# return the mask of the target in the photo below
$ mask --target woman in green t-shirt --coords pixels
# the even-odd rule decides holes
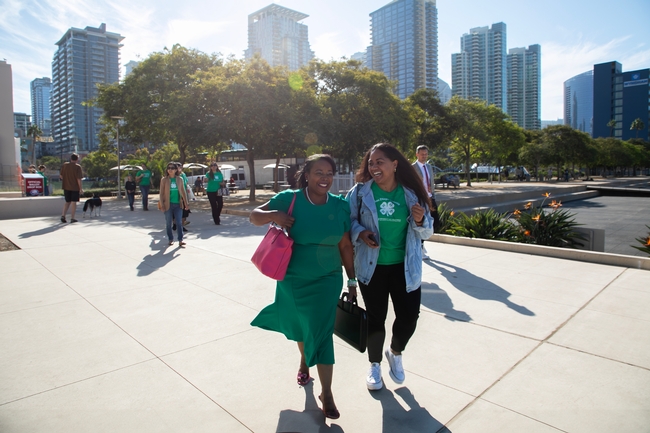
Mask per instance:
[[[165,214],[167,235],[169,240],[169,245],[173,245],[173,239],[172,220],[181,221],[184,209],[188,210],[188,202],[184,182],[178,174],[177,165],[173,162],[167,163],[166,176],[161,179],[160,188],[159,209]],[[180,248],[186,244],[183,240],[183,232],[181,224],[177,224],[177,234]]]
[[[213,220],[216,225],[220,225],[220,216],[223,206],[223,198],[219,191],[222,186],[223,180],[223,175],[215,161],[210,164],[210,170],[206,175],[207,185],[206,190],[211,207]]]
[[[364,157],[356,177],[358,184],[347,194],[351,212],[351,238],[355,248],[355,268],[368,316],[368,333],[367,344],[370,366],[366,379],[368,390],[380,390],[383,386],[381,371],[382,351],[386,333],[385,326],[390,296],[395,314],[390,345],[384,352],[390,368],[389,373],[394,382],[401,384],[405,379],[402,363],[402,352],[415,331],[418,318],[421,298],[422,254],[421,239],[427,239],[433,234],[428,195],[415,169],[399,150],[387,143],[381,143],[372,147]]]

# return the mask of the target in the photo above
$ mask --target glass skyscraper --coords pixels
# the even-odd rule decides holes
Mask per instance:
[[[575,76],[569,79],[564,82],[564,124],[573,128],[592,135],[593,111],[593,69]]]
[[[124,38],[119,34],[106,32],[106,25],[102,23],[99,28],[88,27],[84,29],[70,28],[56,44],[58,48],[52,61],[52,82],[51,103],[52,125],[54,140],[62,153],[81,152],[90,152],[98,147],[97,133],[101,127],[98,123],[103,111],[99,107],[85,106],[81,104],[97,97],[97,83],[113,83],[119,81],[120,73],[120,43]]]
[[[38,126],[42,131],[44,136],[51,136],[51,130],[50,98],[51,90],[51,79],[47,77],[34,79],[30,84],[30,89],[32,113],[32,123]]]
[[[371,45],[367,49],[366,63],[369,69],[382,72],[390,79],[397,82],[395,94],[401,98],[406,98],[417,90],[423,88],[438,90],[438,48],[437,9],[435,0],[396,0],[370,14],[371,20]]]
[[[248,48],[245,52],[245,58],[250,59],[257,53],[272,66],[286,66],[290,70],[296,70],[305,65],[314,58],[314,54],[311,50],[308,38],[308,27],[304,24],[297,22],[310,16],[275,4],[272,4],[248,16]]]
[[[525,48],[514,48],[509,50],[507,58],[507,112],[515,123],[526,130],[536,130],[541,129],[541,46],[536,44]]]
[[[593,76],[593,138],[613,136],[623,140],[628,140],[634,138],[649,139],[650,108],[650,69],[646,69],[627,72],[622,72],[622,65],[615,61],[594,65]],[[635,119],[641,119],[644,125],[643,129],[637,131],[630,128]],[[616,121],[614,128],[607,124],[612,120]]]
[[[476,99],[486,101],[499,107],[505,112],[507,111],[506,86],[506,45],[506,24],[501,22],[493,24],[491,28],[485,27],[470,28],[470,33],[464,34],[461,38],[461,52],[452,54],[452,94],[465,99]]]

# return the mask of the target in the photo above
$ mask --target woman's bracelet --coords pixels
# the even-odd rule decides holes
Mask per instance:
[[[357,287],[357,280],[354,278],[350,279],[348,279],[347,284],[348,287]]]

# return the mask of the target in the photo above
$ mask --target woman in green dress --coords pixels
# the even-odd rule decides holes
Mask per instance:
[[[350,225],[350,208],[344,198],[328,193],[337,167],[330,155],[312,155],[297,176],[299,189],[283,191],[251,213],[250,220],[255,225],[274,223],[287,229],[294,242],[292,255],[285,278],[277,283],[274,303],[263,309],[251,324],[264,329],[283,333],[289,339],[297,342],[300,355],[300,364],[297,379],[299,385],[305,385],[310,381],[309,368],[316,365],[322,389],[320,397],[325,416],[334,419],[339,417],[331,389],[334,359],[333,334],[336,309],[342,285],[342,262],[349,279],[347,284],[351,298],[356,297],[356,283],[353,259],[353,250],[349,235]],[[295,196],[295,201],[292,215],[286,214]]]

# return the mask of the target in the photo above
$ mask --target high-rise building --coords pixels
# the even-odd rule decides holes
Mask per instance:
[[[396,82],[395,94],[402,99],[406,98],[417,90],[423,88],[438,90],[438,48],[437,9],[435,0],[396,0],[371,13],[371,44],[367,49],[366,63],[369,69],[382,72],[391,80]]]
[[[350,56],[350,59],[353,60],[359,61],[363,67],[367,67],[367,63],[366,59],[367,53],[365,52],[356,52]]]
[[[51,79],[47,77],[34,79],[30,84],[31,103],[32,111],[32,123],[38,126],[43,133],[42,136],[51,136],[51,130],[50,98],[51,90]]]
[[[593,81],[593,69],[575,76],[569,79],[564,82],[564,124],[573,128],[592,135],[593,111],[594,106],[593,101],[594,92]]]
[[[439,78],[438,79],[438,95],[439,99],[442,104],[445,104],[451,99],[452,95],[451,88],[448,83]]]
[[[135,67],[139,65],[141,63],[138,61],[131,60],[124,65],[125,67],[125,77],[129,75]]]
[[[4,60],[0,60],[0,181],[12,183],[17,183],[20,170],[20,153],[19,146],[14,136],[13,97],[12,70],[11,65]]]
[[[513,48],[508,51],[507,60],[507,112],[515,123],[526,130],[541,130],[541,46],[536,44],[528,47]]]
[[[27,132],[31,124],[31,115],[24,113],[18,113],[14,112],[14,132],[18,137],[23,138],[27,136]]]
[[[649,81],[650,69],[646,69],[628,72],[623,72],[621,64],[615,61],[594,65],[593,74],[593,138],[613,136],[623,140],[635,138],[649,139],[650,105],[650,86]],[[641,119],[644,127],[640,130],[631,129],[632,123],[637,119]],[[615,126],[610,126],[613,119]]]
[[[507,44],[506,37],[506,23],[494,23],[491,27],[479,27],[470,29],[470,32],[461,36],[461,52],[452,54],[452,94],[465,99],[474,99],[483,100],[500,108],[505,112],[507,109],[506,88],[506,48]]]
[[[308,38],[308,29],[307,25],[297,22],[310,16],[275,4],[272,4],[248,16],[248,48],[245,52],[245,57],[249,59],[258,54],[273,67],[280,66],[286,66],[290,70],[296,70],[307,64],[314,58],[314,54],[311,50]]]
[[[120,43],[124,38],[119,34],[106,31],[106,26],[103,22],[98,28],[88,27],[84,29],[70,28],[56,44],[58,48],[52,61],[52,78],[51,109],[53,136],[62,153],[81,152],[89,152],[95,150],[98,145],[97,133],[101,128],[99,120],[103,112],[101,108],[82,104],[97,96],[97,83],[114,83],[120,80]]]

